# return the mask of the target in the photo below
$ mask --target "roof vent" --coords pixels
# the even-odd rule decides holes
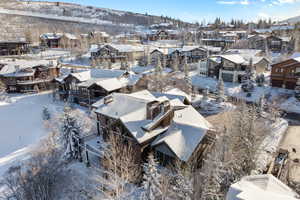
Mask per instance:
[[[104,104],[108,104],[112,102],[113,102],[113,96],[109,95],[111,96],[108,96],[104,97]]]

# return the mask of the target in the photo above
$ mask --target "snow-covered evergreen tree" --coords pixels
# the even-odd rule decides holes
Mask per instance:
[[[163,56],[162,64],[162,68],[166,68],[167,66],[167,61],[165,56]]]
[[[241,87],[243,91],[248,93],[249,96],[251,96],[251,92],[254,90],[255,84],[255,71],[253,65],[253,59],[251,58],[245,72],[246,73],[243,77],[242,83]]]
[[[51,117],[50,113],[47,107],[45,106],[43,107],[42,116],[43,120],[49,120]]]
[[[74,140],[74,136],[76,135],[78,136],[80,132],[80,128],[78,125],[76,118],[71,115],[71,108],[69,107],[65,107],[64,110],[63,118],[62,135],[61,139],[63,144],[66,149],[65,155],[67,159],[78,158],[78,156],[81,156],[77,153],[79,153],[76,148],[76,144],[77,145]]]
[[[107,63],[107,67],[108,69],[112,69],[112,63],[110,59],[108,59]]]
[[[190,72],[189,66],[187,62],[187,58],[185,56],[184,61],[184,67],[183,65],[185,78],[186,80],[189,76],[189,70]]]
[[[161,74],[162,72],[162,66],[160,58],[158,57],[157,59],[156,66],[155,70],[156,74]]]
[[[259,100],[258,112],[261,113],[263,113],[264,110],[266,105],[265,100],[265,95],[262,95],[262,96]]]
[[[217,85],[217,102],[220,103],[225,101],[225,96],[224,83],[222,77],[220,77],[220,78]]]
[[[171,185],[172,192],[175,194],[176,199],[185,200],[191,200],[191,199],[193,192],[192,178],[191,175],[192,174],[190,166],[186,166],[184,169],[180,164],[180,162],[178,162],[176,167],[176,171],[172,178]]]
[[[172,64],[173,64],[172,69],[173,67],[173,71],[178,71],[179,69],[179,59],[176,53],[175,56],[174,56]]]
[[[265,80],[265,78],[264,74],[260,74],[262,75],[258,75],[256,78],[256,82],[259,87],[260,87],[264,86]]]
[[[158,164],[153,155],[154,154],[150,154],[148,158],[148,162],[144,164],[143,168],[144,172],[142,187],[143,187],[143,192],[144,190],[142,197],[143,200],[155,200],[159,198],[159,195],[160,197],[162,193],[161,188],[161,175],[158,169]]]
[[[209,93],[209,89],[210,88],[206,87],[203,92],[203,95],[202,102],[207,102],[208,100]]]

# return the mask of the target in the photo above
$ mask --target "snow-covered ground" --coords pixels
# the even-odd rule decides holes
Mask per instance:
[[[280,106],[281,109],[291,113],[295,113],[300,114],[300,101],[298,100],[294,97],[290,97],[290,98],[283,102]]]
[[[46,49],[48,50],[37,52],[39,53],[31,54],[25,54],[24,57],[29,57],[35,59],[53,59],[69,57],[71,56],[71,52],[67,50],[59,49]]]
[[[114,24],[110,21],[94,18],[75,17],[73,16],[61,16],[53,14],[46,14],[37,12],[25,11],[15,10],[0,8],[0,14],[16,15],[23,16],[34,17],[46,19],[56,20],[72,22],[79,23],[77,22],[83,23],[101,25],[110,25]],[[122,26],[132,26],[134,25],[126,24],[119,24]]]
[[[260,87],[255,87],[255,88],[250,97],[247,97],[247,93],[243,92],[241,88],[240,84],[236,83],[226,82],[224,82],[225,90],[225,94],[228,96],[235,97],[235,98],[244,100],[248,102],[251,102],[258,103],[261,97],[265,96],[265,97],[269,96],[272,100],[277,98],[278,96],[283,95],[289,95],[289,96],[293,94],[293,91],[291,90],[284,89],[280,88],[276,88],[268,86]],[[196,88],[204,89],[208,88],[211,92],[215,92],[217,88],[217,84],[218,82],[217,80],[213,78],[196,75],[195,75],[191,77],[193,86],[198,87]]]
[[[44,136],[46,136],[48,132],[44,126],[44,123],[42,119],[42,111],[44,106],[47,106],[50,112],[54,112],[61,111],[63,107],[60,103],[52,103],[51,93],[40,93],[42,94],[22,95],[15,95],[10,98],[11,102],[0,102],[0,142],[1,140],[0,149],[0,176],[13,164],[22,160],[26,159],[29,153],[31,148]]]

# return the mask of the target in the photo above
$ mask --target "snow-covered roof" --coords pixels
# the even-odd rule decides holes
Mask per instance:
[[[259,199],[286,200],[296,200],[297,194],[291,189],[286,185],[269,173],[265,175],[257,175],[249,176],[242,178],[242,180],[232,185],[231,186],[227,194],[226,200],[234,200],[238,199],[243,200],[255,200]]]
[[[152,95],[158,98],[159,97],[165,96],[169,99],[171,100],[176,99],[181,100],[179,101],[184,102],[186,99],[189,102],[191,102],[191,97],[187,94],[181,90],[177,88],[172,88],[174,89],[171,89],[163,93],[157,92],[151,92]]]
[[[0,75],[5,76],[29,76],[33,74],[34,72],[32,69],[30,73],[28,70],[38,66],[45,66],[50,67],[55,66],[57,65],[57,61],[53,60],[54,61],[46,60],[35,60],[15,59],[3,59],[5,60],[0,60],[0,64],[3,64],[4,66],[0,71]],[[25,74],[24,72],[25,68],[27,72]]]
[[[70,74],[70,76],[72,76],[76,78],[77,80],[81,82],[86,81],[90,79],[91,79],[91,71],[89,70],[85,70],[87,71],[75,72]]]
[[[104,46],[109,46],[119,51],[120,52],[139,52],[144,51],[144,50],[143,46],[139,45],[135,45],[121,44],[109,44]]]
[[[119,119],[130,132],[135,139],[140,143],[142,143],[152,138],[165,131],[168,128],[158,128],[152,131],[147,132],[142,128],[148,124],[153,120],[147,120],[147,103],[153,102],[152,100],[148,100],[144,98],[140,98],[126,94],[115,93],[111,94],[113,101],[108,104],[104,104],[104,98],[97,102],[99,108],[95,112],[117,119]]]
[[[163,127],[158,127],[152,130],[146,131],[144,127],[148,127],[150,124],[155,123],[154,120],[147,119],[147,104],[153,102],[161,102],[169,101],[168,95],[156,97],[153,94],[146,90],[145,90],[134,93],[128,94],[114,93],[110,95],[113,101],[107,104],[104,103],[104,98],[92,105],[97,108],[95,112],[117,119],[119,119],[130,132],[135,139],[140,143],[143,143],[151,139],[168,130],[169,126]],[[188,134],[185,136],[188,136],[190,130],[197,131],[199,142],[200,138],[199,135],[202,137],[201,132],[199,133],[200,128],[207,129],[212,127],[195,109],[190,106],[187,110],[179,112],[176,111],[178,115],[174,118],[171,124],[175,123],[182,128],[182,134]],[[182,108],[180,109],[187,108],[179,99],[173,98],[170,102],[171,107]],[[191,127],[196,125],[195,129]],[[190,128],[186,129],[184,128],[191,126]]]
[[[194,50],[199,48],[199,46],[183,46],[181,50],[181,51],[185,52]]]
[[[40,35],[40,38],[43,39],[59,39],[64,35],[61,33],[44,33]]]
[[[175,111],[173,119],[169,128],[166,133],[163,134],[153,141],[151,145],[155,147],[160,144],[165,143],[180,160],[187,162],[202,140],[206,134],[208,130],[212,128],[211,124],[204,118],[191,106],[186,106],[188,107]]]
[[[230,61],[237,64],[241,64],[245,63],[246,60],[240,55],[232,54],[230,55],[223,55],[219,56],[222,57],[222,58]]]
[[[97,85],[101,87],[107,91],[110,92],[123,88],[127,86],[131,86],[136,84],[136,83],[140,78],[140,76],[136,75],[129,74],[127,77],[123,76],[125,77],[109,78],[93,78],[77,85],[80,87],[87,87],[87,88],[93,85]]]
[[[224,53],[235,54],[248,55],[252,57],[255,56],[259,55],[262,51],[263,50],[251,49],[229,49]]]
[[[295,58],[300,57],[300,52],[294,52],[290,58]]]
[[[279,37],[283,42],[287,42],[291,41],[291,37]]]
[[[65,32],[64,36],[69,39],[72,40],[77,40],[77,38],[74,34],[66,33]]]
[[[222,50],[222,48],[220,47],[216,47],[203,45],[200,47],[202,48],[209,51],[214,52],[221,52]]]
[[[72,40],[77,40],[77,38],[74,34],[68,33],[44,33],[40,35],[40,38],[43,39],[59,39],[64,36],[69,39]]]
[[[133,66],[135,67],[131,67],[131,71],[132,71],[137,74],[146,74],[151,73],[155,71],[155,67],[153,66]]]
[[[292,59],[296,61],[299,62],[300,62],[300,57],[296,57]]]

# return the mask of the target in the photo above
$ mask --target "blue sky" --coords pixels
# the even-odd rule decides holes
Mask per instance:
[[[233,18],[248,20],[256,20],[260,18],[271,18],[275,20],[280,20],[295,16],[300,15],[300,0],[60,0],[60,1],[76,3],[95,6],[99,7],[130,11],[134,12],[151,14],[169,16],[192,22],[206,20],[206,22],[214,20],[217,16],[228,21]],[[59,1],[57,0],[49,0],[52,1]]]

